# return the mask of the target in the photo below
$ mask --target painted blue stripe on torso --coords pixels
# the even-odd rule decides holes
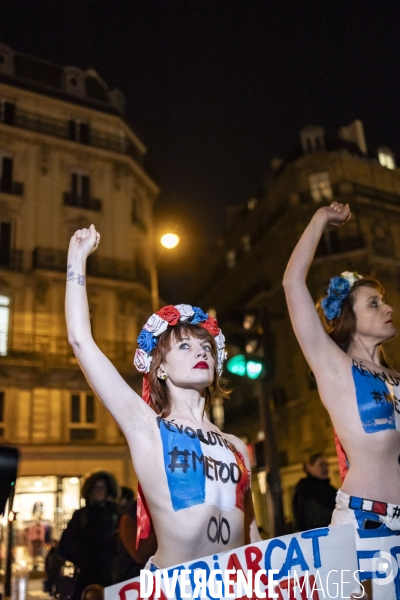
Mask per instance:
[[[362,425],[366,433],[373,433],[390,429],[396,429],[395,414],[394,405],[388,388],[383,381],[367,372],[365,372],[353,365],[352,372],[356,390],[357,405]]]
[[[184,434],[180,433],[173,427],[168,428],[164,421],[160,419],[159,424],[163,447],[164,463],[173,509],[176,511],[195,505],[205,503],[205,476],[203,463],[199,462],[192,453],[195,453],[196,457],[201,457],[203,453],[200,441],[197,437],[193,439]]]

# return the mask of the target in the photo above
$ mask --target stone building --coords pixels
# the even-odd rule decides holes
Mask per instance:
[[[0,45],[0,442],[18,445],[22,454],[17,485],[16,507],[20,527],[24,527],[38,516],[53,528],[52,535],[56,536],[79,502],[79,477],[96,468],[112,470],[120,484],[133,485],[135,481],[127,445],[115,422],[95,397],[84,378],[67,342],[64,314],[64,301],[67,247],[70,237],[76,229],[94,224],[101,233],[101,244],[96,254],[89,258],[87,277],[92,328],[95,339],[130,384],[140,391],[140,380],[132,365],[137,332],[157,300],[156,272],[152,252],[153,227],[152,206],[159,189],[144,167],[146,148],[130,126],[124,114],[125,99],[119,90],[111,90],[95,71],[57,65],[18,53],[6,45]]]
[[[271,384],[271,391],[284,497],[284,506],[287,519],[291,520],[291,497],[295,483],[302,475],[302,463],[310,453],[323,452],[330,458],[332,482],[338,487],[340,482],[336,460],[332,427],[327,413],[321,403],[315,385],[293,333],[287,311],[281,282],[286,265],[292,250],[312,215],[321,204],[336,201],[350,204],[353,217],[345,227],[328,230],[320,243],[308,280],[315,301],[327,289],[330,278],[346,270],[376,274],[385,285],[389,304],[400,314],[400,169],[396,168],[394,154],[387,147],[372,151],[367,148],[361,122],[356,121],[347,127],[343,127],[336,136],[330,136],[320,127],[308,127],[301,132],[299,145],[288,159],[282,161],[274,160],[265,192],[242,205],[230,208],[230,228],[216,249],[208,280],[203,282],[203,291],[199,296],[199,304],[205,308],[215,308],[220,323],[228,328],[232,309],[266,309],[269,315],[271,332],[270,345],[275,355],[275,374]],[[253,447],[263,436],[259,420],[257,383],[244,378],[232,376],[234,391],[232,400],[225,408],[225,429],[246,439]],[[257,482],[264,488],[262,467],[254,470],[261,471],[255,485],[259,520],[264,521],[263,511],[265,506]],[[388,344],[390,353],[400,355],[399,341],[395,339]]]

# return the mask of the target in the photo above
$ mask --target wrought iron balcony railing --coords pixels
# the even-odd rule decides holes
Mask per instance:
[[[22,182],[8,181],[9,180],[0,179],[0,192],[1,192],[13,195],[22,196],[24,192],[24,186]]]
[[[0,268],[4,269],[8,269],[14,271],[23,272],[23,251],[19,250],[9,249],[6,253],[4,250],[0,253]]]
[[[96,199],[89,197],[85,197],[81,195],[77,195],[70,192],[63,193],[63,201],[65,205],[87,209],[98,211],[101,211],[102,203],[101,199]]]
[[[0,356],[12,358],[49,358],[54,357],[59,359],[62,358],[66,360],[73,358],[73,351],[67,340],[66,336],[55,336],[15,332],[6,333],[0,331]],[[97,342],[102,351],[112,360],[116,362],[127,363],[132,363],[133,358],[136,347],[134,343],[126,342],[104,340]]]
[[[138,263],[110,258],[105,257],[91,256],[87,264],[87,274],[94,276],[125,281],[137,282],[149,289],[151,288],[151,278],[150,273],[147,268]],[[59,250],[44,248],[36,248],[33,253],[33,268],[38,268],[66,272],[67,258],[67,252],[63,250]]]
[[[126,137],[114,136],[90,129],[90,133],[85,140],[70,140],[69,121],[58,120],[22,110],[17,107],[15,109],[13,126],[34,131],[48,135],[73,141],[83,144],[108,150],[122,154],[128,155],[141,165],[144,161],[144,155],[138,148],[133,141]]]

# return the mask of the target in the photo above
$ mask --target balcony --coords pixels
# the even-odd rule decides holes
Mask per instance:
[[[63,201],[64,205],[69,206],[92,210],[97,211],[101,211],[102,206],[102,202],[101,200],[74,194],[70,192],[63,193]]]
[[[23,250],[18,250],[11,249],[7,252],[0,252],[0,269],[6,269],[19,272],[23,272]]]
[[[136,282],[141,284],[149,290],[151,287],[151,278],[149,270],[138,263],[93,255],[88,261],[87,266],[87,275],[92,276],[124,281]],[[33,253],[33,268],[36,268],[66,272],[67,260],[67,251],[44,248],[36,248]]]
[[[16,107],[12,126],[37,132],[66,140],[75,141],[70,139],[69,124],[69,120],[58,120],[22,110]],[[129,156],[135,160],[139,164],[143,165],[144,157],[133,141],[128,138],[110,135],[94,130],[90,129],[90,135],[84,140],[75,142],[115,152]]]
[[[0,179],[0,192],[18,196],[23,196],[24,190],[24,186],[22,182],[17,182]]]
[[[73,351],[67,340],[66,336],[59,336],[41,335],[33,333],[26,333],[14,332],[7,334],[0,332],[0,341],[1,355],[3,358],[26,359],[47,359],[52,357],[69,361],[73,358]],[[105,340],[97,342],[102,351],[113,361],[123,363],[132,363],[136,345],[130,342],[110,341]]]
[[[341,237],[334,231],[329,231],[327,235],[322,238],[316,250],[316,257],[320,257],[362,249],[366,247],[365,241],[362,235],[357,235]]]

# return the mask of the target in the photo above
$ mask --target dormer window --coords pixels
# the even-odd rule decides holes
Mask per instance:
[[[379,162],[382,166],[392,170],[396,168],[396,166],[394,154],[391,150],[387,148],[382,147],[378,149],[378,156]]]
[[[301,131],[300,134],[302,149],[304,153],[320,150],[324,150],[325,146],[324,133],[324,129],[320,127],[314,126],[308,126]]]
[[[318,203],[324,200],[331,201],[333,197],[333,193],[330,178],[329,172],[323,172],[321,173],[317,173],[309,176],[309,180],[310,188],[311,195],[314,201]]]

